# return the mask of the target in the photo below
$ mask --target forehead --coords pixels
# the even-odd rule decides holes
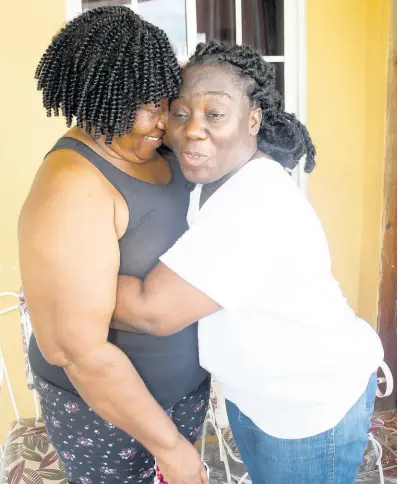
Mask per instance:
[[[181,96],[201,95],[207,92],[223,92],[227,94],[233,99],[242,99],[242,94],[245,94],[243,83],[236,74],[226,67],[215,66],[210,65],[187,68],[183,73],[183,81],[180,90]]]

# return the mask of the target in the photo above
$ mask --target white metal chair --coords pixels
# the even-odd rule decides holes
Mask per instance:
[[[20,308],[20,312],[25,361],[28,387],[32,392],[35,409],[35,417],[21,419],[17,406],[12,383],[7,368],[3,352],[0,345],[0,392],[4,381],[7,385],[15,417],[15,420],[11,423],[5,445],[0,447],[0,484],[26,482],[38,484],[51,481],[55,484],[68,484],[63,466],[49,440],[43,421],[41,420],[37,393],[34,388],[33,381],[27,356],[27,346],[31,331],[30,323],[22,293],[18,294],[11,292],[2,292],[0,296],[15,297],[19,299],[19,303],[4,309],[0,310],[0,316]]]
[[[382,463],[383,450],[382,446],[379,441],[375,437],[374,432],[378,430],[384,426],[384,422],[376,418],[372,418],[371,425],[368,433],[369,437],[369,440],[372,445],[376,458],[375,464],[378,470],[380,480],[380,484],[384,484],[384,473]],[[384,393],[378,388],[376,396],[379,398],[384,398],[389,396],[392,394],[394,386],[393,378],[390,369],[384,361],[379,368],[382,370],[384,376],[378,378],[378,385],[385,384],[386,386]]]
[[[225,400],[220,387],[214,378],[212,381],[212,386],[210,404],[203,429],[201,454],[202,460],[204,460],[207,430],[209,423],[214,429],[218,440],[220,459],[224,463],[228,484],[236,480],[239,484],[251,482],[247,473],[240,477],[235,476],[231,474],[228,458],[240,463],[243,463],[233,441],[232,432],[230,431],[226,409]],[[375,454],[375,465],[378,471],[380,479],[380,484],[384,484],[384,474],[381,460],[382,458],[382,447],[379,441],[375,438],[374,432],[380,429],[384,424],[380,419],[372,418],[371,425],[368,435]],[[386,386],[384,393],[378,387],[377,394],[377,398],[384,398],[390,396],[393,390],[393,378],[390,370],[387,364],[383,362],[380,367],[384,376],[378,378],[378,385],[385,384]]]
[[[232,475],[229,464],[229,458],[236,462],[243,464],[241,457],[233,440],[231,431],[229,425],[224,396],[220,387],[216,380],[212,377],[211,393],[209,407],[203,427],[202,438],[201,458],[204,462],[207,430],[210,423],[216,434],[218,441],[220,460],[224,465],[228,483],[231,484],[233,480],[238,482],[238,484],[251,483],[247,471],[240,477]]]

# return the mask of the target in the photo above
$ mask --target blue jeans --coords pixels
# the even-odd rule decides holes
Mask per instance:
[[[358,467],[363,461],[363,456],[368,439],[368,430],[370,426],[370,419],[373,412],[377,385],[377,377],[373,374],[365,392],[337,426],[321,434],[312,437],[292,440],[275,438],[268,435],[260,429],[232,403],[227,400],[227,409],[230,425],[240,453],[252,480],[253,484],[353,484],[358,472]]]

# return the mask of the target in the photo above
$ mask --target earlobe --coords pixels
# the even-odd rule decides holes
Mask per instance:
[[[259,132],[260,127],[262,118],[262,112],[260,108],[256,108],[252,113],[251,119],[250,122],[250,135],[253,136],[257,136]]]

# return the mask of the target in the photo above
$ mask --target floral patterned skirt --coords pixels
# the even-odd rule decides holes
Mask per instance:
[[[126,483],[154,483],[154,458],[139,442],[116,427],[100,418],[82,399],[35,376],[35,385],[39,395],[44,420],[50,440],[64,465],[69,482],[79,484],[105,484],[113,482]],[[207,410],[210,390],[210,377],[188,395],[167,411],[181,433],[193,444],[198,439]]]

